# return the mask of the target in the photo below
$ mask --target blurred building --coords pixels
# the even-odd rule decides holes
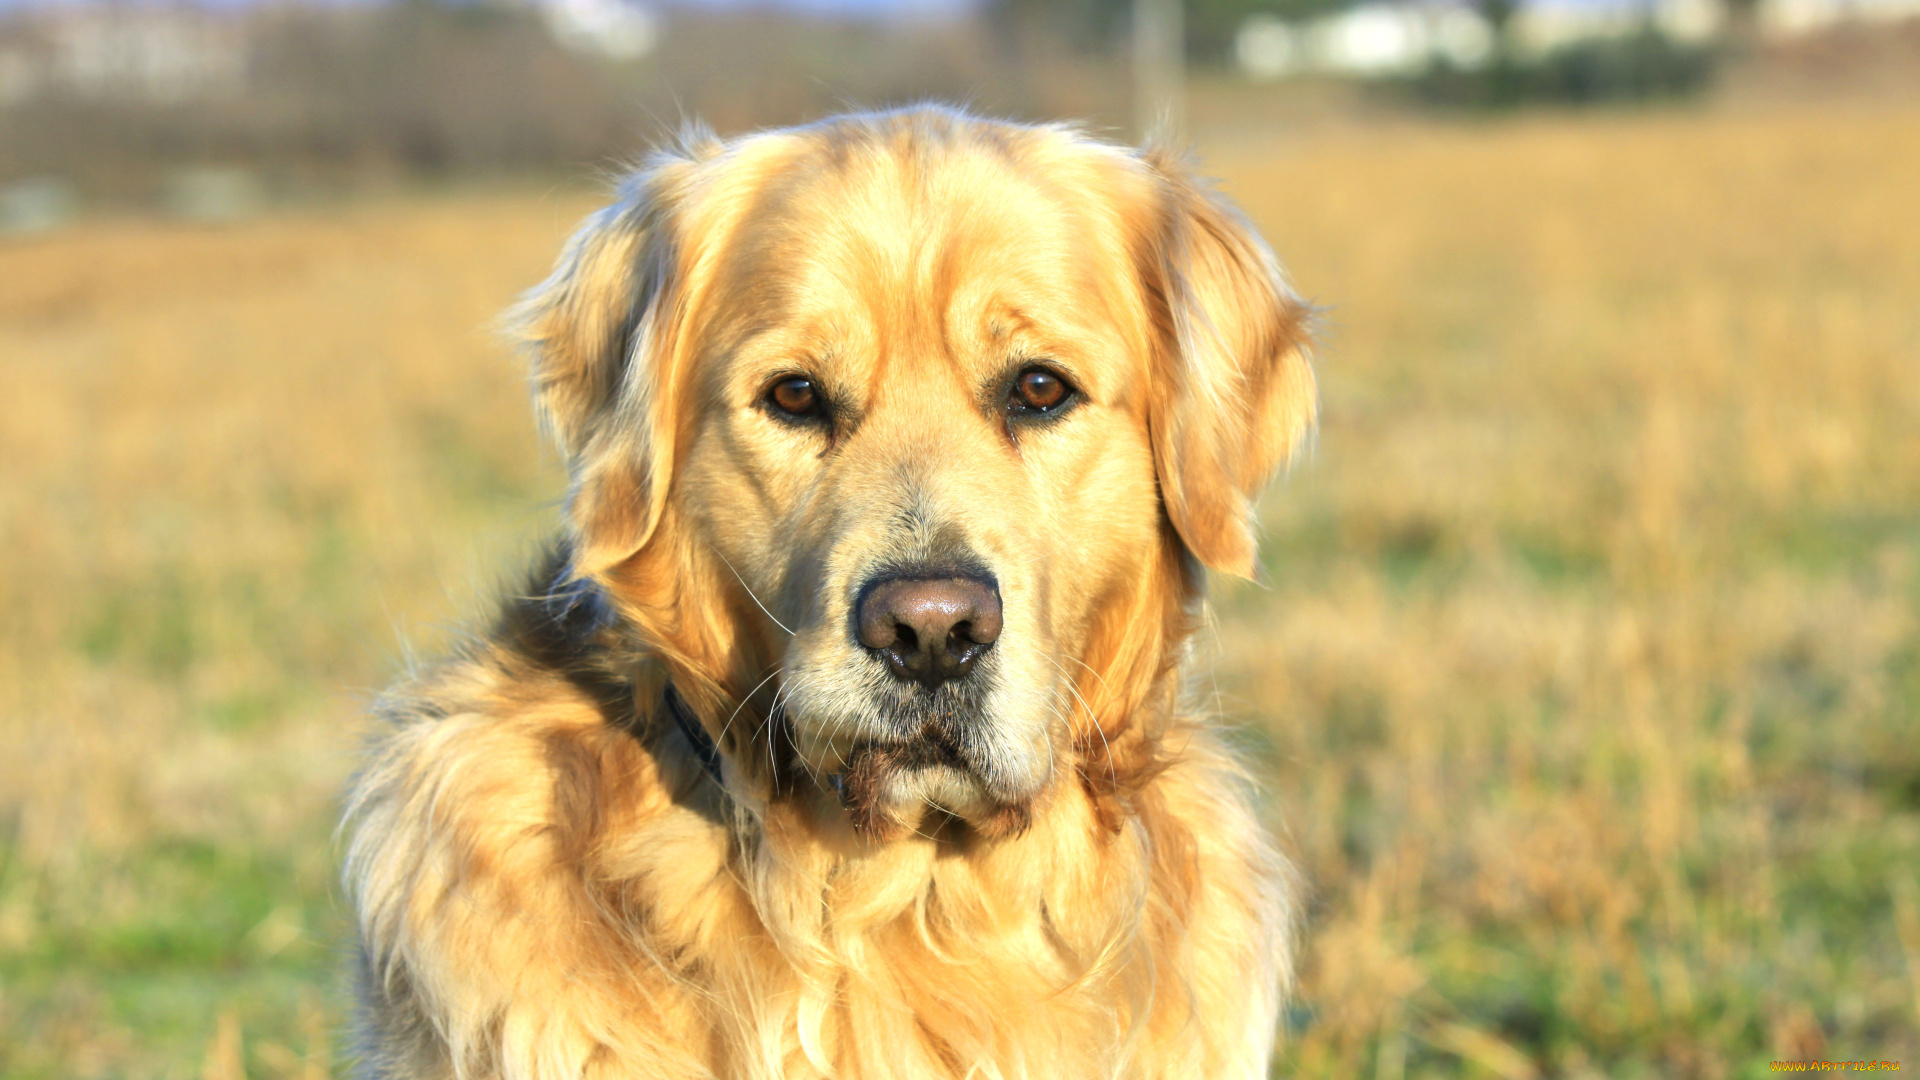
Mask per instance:
[[[1731,30],[1728,0],[1520,0],[1497,28],[1480,7],[1458,0],[1391,0],[1363,3],[1315,18],[1289,21],[1270,14],[1253,14],[1243,21],[1234,42],[1234,56],[1243,74],[1263,80],[1313,73],[1360,78],[1416,76],[1437,67],[1476,72],[1490,64],[1503,48],[1515,62],[1537,62],[1569,48],[1651,34],[1676,47],[1697,49],[1713,45]],[[1758,0],[1755,16],[1760,31],[1772,38],[1792,37],[1850,23],[1867,25],[1920,17],[1920,0]]]
[[[64,95],[88,100],[172,103],[238,92],[245,86],[248,68],[248,41],[241,19],[192,4],[140,5],[69,3],[37,7],[20,13],[0,31],[0,104],[12,104],[47,95]]]
[[[653,51],[660,38],[660,21],[653,9],[631,0],[541,0],[540,7],[544,22],[557,42],[575,51],[599,55],[616,60],[638,59]]]
[[[1792,38],[1847,24],[1867,24],[1888,23],[1920,17],[1920,0],[1760,0],[1757,13],[1760,29],[1771,38]]]
[[[1518,58],[1526,60],[1542,59],[1554,51],[1587,42],[1620,39],[1651,31],[1678,45],[1696,46],[1710,43],[1724,31],[1729,20],[1725,0],[1534,0],[1517,9],[1507,27],[1508,40]]]
[[[1235,43],[1235,57],[1243,72],[1267,80],[1300,73],[1321,72],[1360,77],[1413,76],[1440,62],[1462,70],[1477,70],[1492,61],[1497,37],[1492,24],[1474,8],[1459,3],[1364,3],[1314,20],[1290,23],[1269,15],[1254,15],[1244,23]]]

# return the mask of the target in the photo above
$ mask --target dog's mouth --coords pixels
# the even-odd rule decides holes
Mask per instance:
[[[836,798],[854,832],[881,842],[915,833],[992,836],[1022,831],[1051,773],[1052,709],[1023,660],[1029,655],[996,632],[947,630],[950,645],[962,638],[973,647],[938,679],[914,669],[905,643],[933,640],[913,625],[982,610],[999,596],[984,586],[969,592],[971,579],[887,578],[867,592],[892,604],[891,638],[881,644],[878,630],[862,640],[834,632],[852,616],[804,629],[793,641],[775,702],[792,740],[796,761],[816,791]],[[997,639],[988,649],[978,636]],[[925,585],[927,596],[909,591]]]
[[[1028,800],[996,797],[965,745],[944,724],[929,722],[910,738],[857,744],[846,757],[846,768],[831,778],[855,831],[880,840],[900,832],[915,831],[927,810],[937,811],[965,822],[974,832],[990,837],[1018,834],[1031,822]]]

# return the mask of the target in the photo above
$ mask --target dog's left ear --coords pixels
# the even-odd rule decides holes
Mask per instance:
[[[692,164],[677,156],[663,156],[624,182],[616,202],[586,220],[575,233],[549,278],[529,292],[507,318],[515,336],[530,355],[536,407],[567,461],[571,484],[569,499],[573,576],[589,578],[621,562],[645,546],[660,520],[673,465],[675,425],[666,403],[673,400],[672,330],[666,325],[677,284],[672,214],[677,184]]]
[[[1204,564],[1220,572],[1254,578],[1258,564],[1253,504],[1264,484],[1303,439],[1315,414],[1315,388],[1308,357],[1310,308],[1290,290],[1273,255],[1235,208],[1167,154],[1150,150],[1143,155],[1156,180],[1159,213],[1145,271],[1159,336],[1149,417],[1158,480],[1166,512],[1188,549]]]

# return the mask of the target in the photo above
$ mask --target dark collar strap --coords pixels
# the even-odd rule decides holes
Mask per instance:
[[[663,695],[666,708],[689,743],[703,766],[716,783],[724,787],[721,769],[721,757],[715,743],[670,683],[666,687]]]

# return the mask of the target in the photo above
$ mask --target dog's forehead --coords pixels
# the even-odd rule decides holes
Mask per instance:
[[[1053,340],[1085,340],[1117,332],[1139,312],[1132,213],[1139,201],[1136,178],[1124,159],[1110,150],[1052,130],[981,124],[982,132],[953,132],[934,143],[901,136],[852,139],[802,132],[772,154],[759,155],[751,182],[735,186],[733,198],[746,202],[725,254],[717,260],[716,305],[758,332],[775,325],[818,339],[825,350],[855,355],[952,354],[957,343],[995,338],[1031,348],[1057,348]]]

